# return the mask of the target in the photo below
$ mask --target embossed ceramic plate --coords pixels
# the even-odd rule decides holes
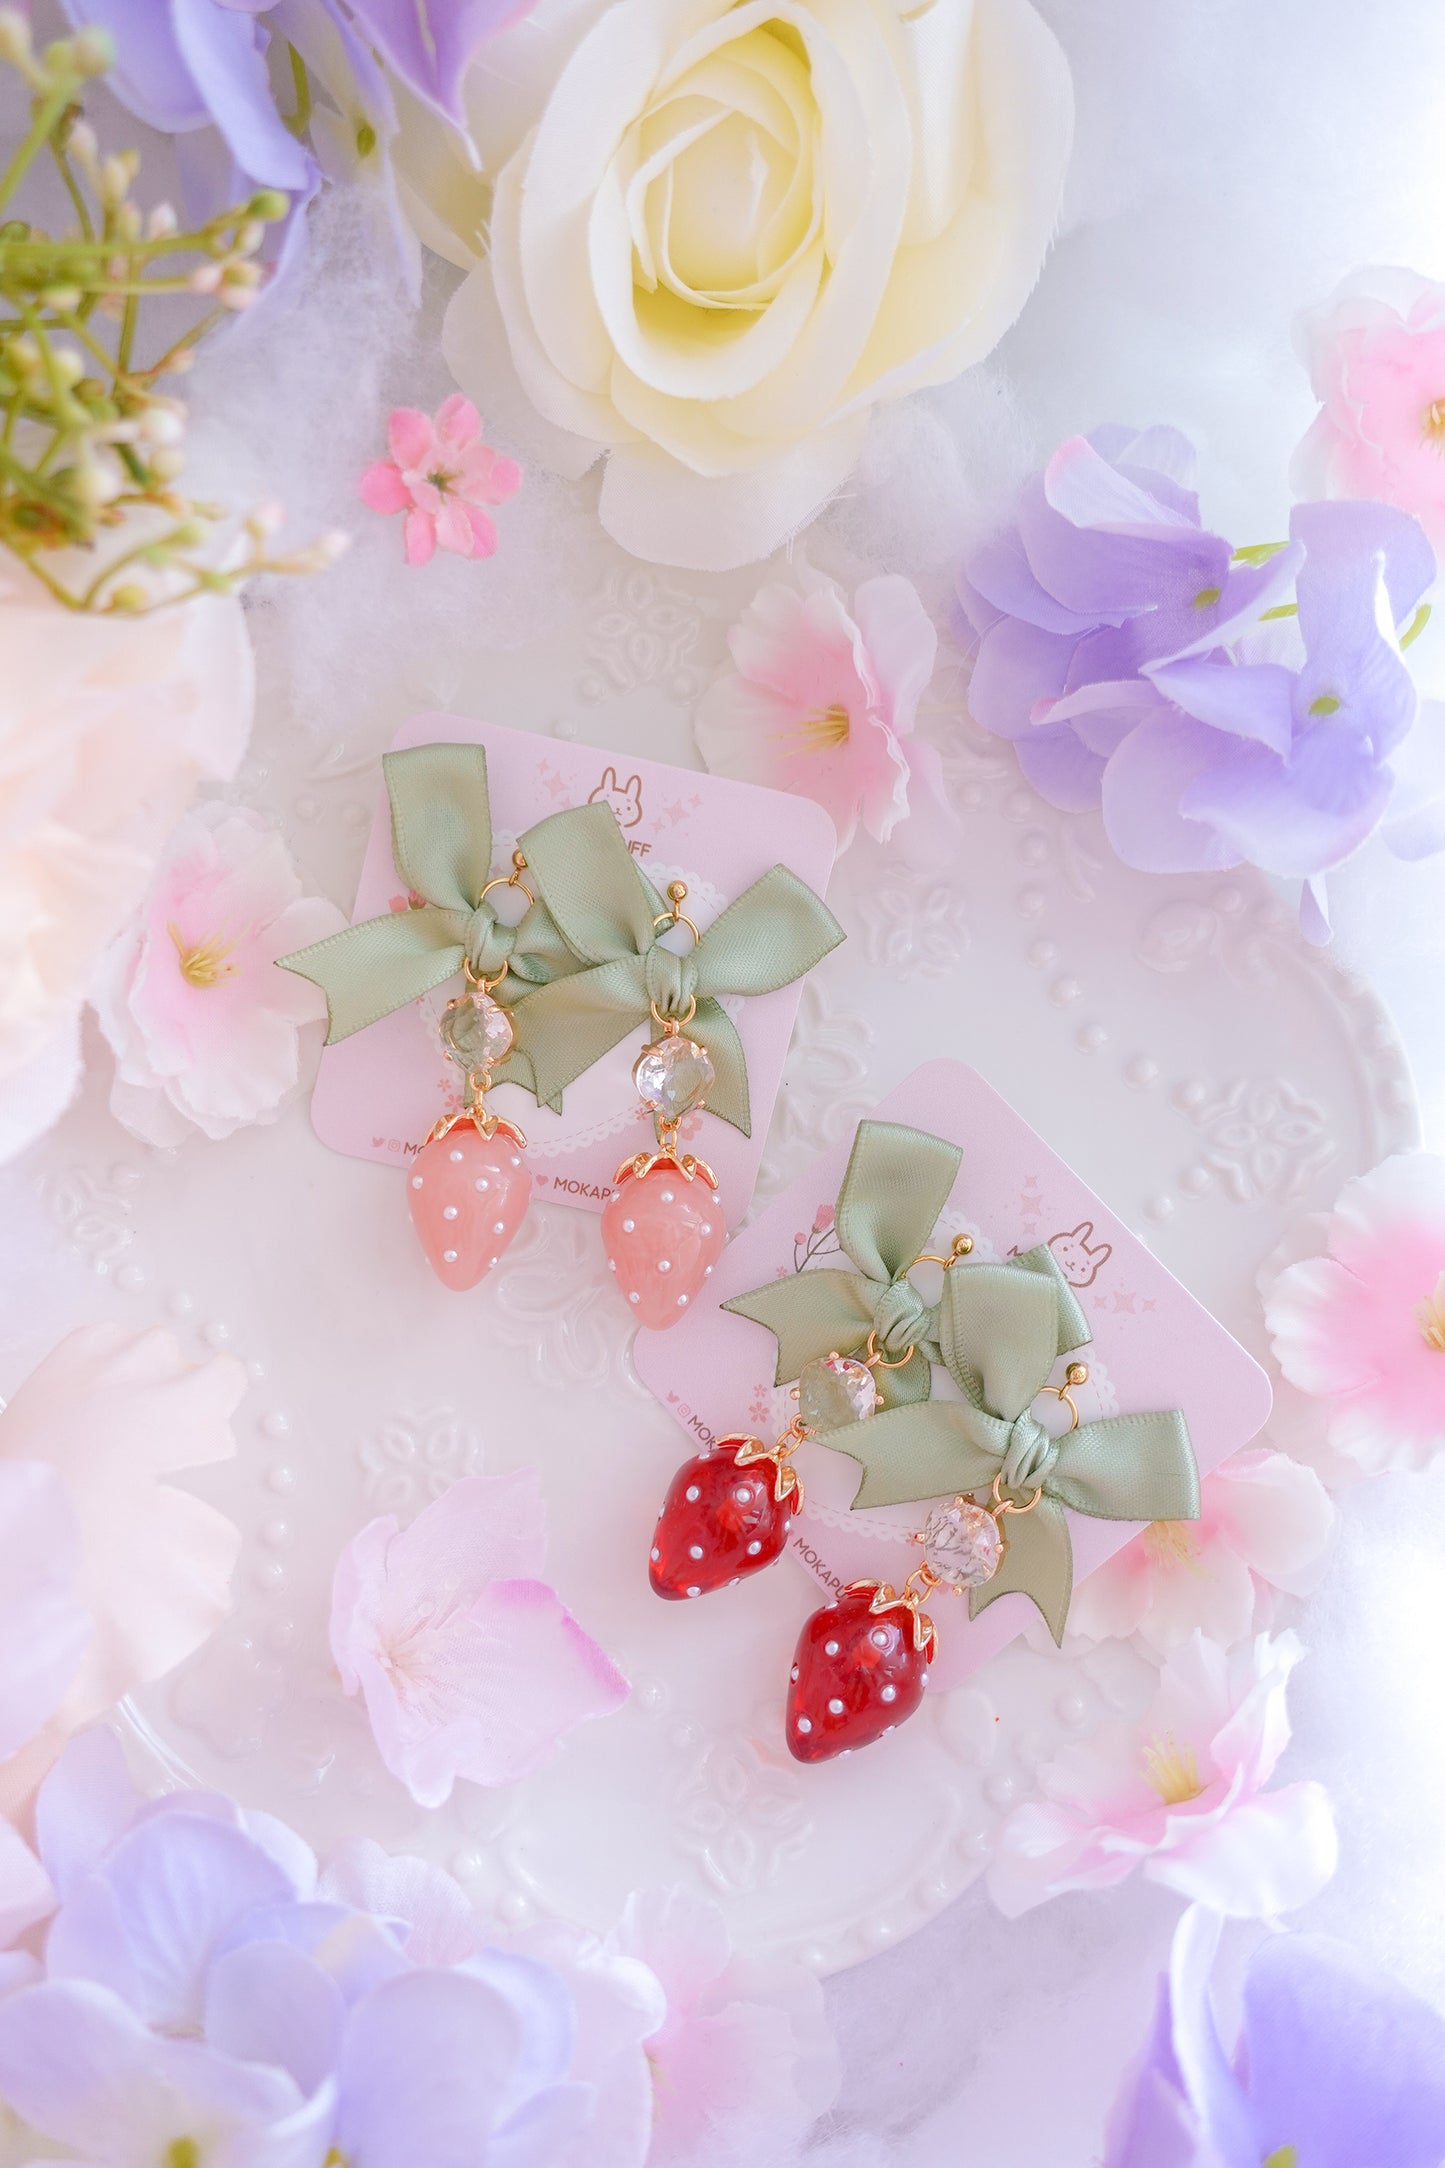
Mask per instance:
[[[743,1944],[800,1952],[822,1970],[844,1965],[920,1923],[980,1872],[1002,1812],[1028,1792],[1041,1757],[1141,1695],[1150,1674],[1125,1647],[1061,1656],[1021,1642],[878,1748],[813,1770],[790,1762],[779,1718],[790,1647],[814,1593],[787,1570],[692,1606],[662,1606],[646,1586],[649,1533],[682,1436],[629,1373],[628,1330],[589,1217],[542,1206],[497,1273],[468,1297],[442,1291],[412,1243],[398,1176],[325,1151],[297,1104],[273,1127],[158,1154],[128,1140],[105,1113],[103,1078],[38,1153],[6,1177],[0,1207],[34,1274],[2,1326],[6,1384],[70,1323],[97,1313],[173,1323],[190,1345],[233,1347],[252,1367],[237,1462],[203,1484],[246,1528],[234,1617],[205,1650],[128,1712],[158,1775],[222,1785],[291,1819],[323,1849],[352,1831],[428,1852],[457,1872],[483,1911],[506,1923],[554,1912],[605,1928],[634,1885],[679,1880],[717,1898]],[[852,937],[809,986],[764,1164],[764,1187],[778,1185],[925,1057],[952,1053],[980,1069],[1255,1353],[1263,1354],[1253,1275],[1291,1217],[1327,1203],[1345,1178],[1415,1139],[1411,1086],[1390,1024],[1370,994],[1298,940],[1285,910],[1257,876],[1152,880],[1116,866],[1093,825],[1042,808],[1002,749],[956,720],[944,752],[960,823],[936,860],[862,842],[846,855],[829,894]],[[635,1683],[626,1709],[575,1734],[550,1770],[504,1793],[461,1785],[446,1810],[422,1814],[379,1765],[359,1706],[342,1699],[325,1650],[329,1575],[339,1547],[373,1514],[410,1515],[462,1473],[536,1460],[550,1506],[552,1578]],[[690,758],[685,708],[721,647],[723,615],[708,591],[613,569],[572,643],[488,665],[488,697],[504,716],[676,761]],[[318,758],[278,712],[260,737],[253,800],[282,820],[309,876],[349,903],[381,751],[401,715],[439,694],[420,678]]]

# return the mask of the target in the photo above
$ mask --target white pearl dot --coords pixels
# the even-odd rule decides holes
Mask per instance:
[[[926,1669],[920,1676],[920,1685],[927,1686],[930,1674]]]
[[[875,1646],[882,1648],[887,1648],[889,1641],[889,1635],[886,1629],[880,1628],[873,1630],[870,1637]]]
[[[735,1495],[738,1502],[745,1504],[751,1500],[753,1493],[750,1485],[742,1485],[737,1488]]]
[[[458,1208],[452,1204],[443,1209],[443,1217],[447,1220],[455,1220],[458,1215]]]
[[[839,1643],[835,1640],[830,1640],[825,1645],[825,1654],[831,1657],[836,1656],[839,1652]]]
[[[712,1229],[711,1223],[703,1222],[700,1227],[700,1233],[704,1236],[710,1236]]]
[[[702,1545],[693,1545],[689,1547],[689,1556],[695,1560],[699,1560],[704,1556],[704,1551]]]
[[[636,1291],[632,1291],[628,1297],[629,1303],[636,1306],[640,1301],[640,1294]]]
[[[701,1591],[699,1586],[691,1586],[686,1589],[685,1593],[687,1597],[696,1597],[700,1595]]]
[[[880,1698],[886,1703],[890,1703],[895,1700],[897,1691],[896,1687],[890,1684],[882,1688]]]
[[[755,1539],[748,1544],[747,1549],[747,1555],[751,1556],[755,1556],[760,1553],[762,1546],[760,1540]]]
[[[415,1190],[421,1189],[424,1185],[424,1181],[422,1175],[414,1175],[411,1181],[411,1187]]]
[[[485,1191],[489,1186],[489,1179],[485,1176],[480,1176],[475,1180],[474,1187],[478,1192]]]
[[[457,1261],[458,1253],[455,1249],[448,1249],[443,1252],[443,1261],[450,1264]]]
[[[608,1267],[609,1271],[615,1274],[617,1270],[617,1264],[615,1259],[608,1258]]]
[[[797,1682],[800,1676],[800,1668],[796,1664],[791,1668],[790,1677],[793,1682]]]
[[[661,1274],[669,1272],[672,1268],[671,1261],[665,1258],[658,1261],[657,1268]]]
[[[499,1220],[493,1224],[492,1231],[497,1234],[501,1234],[505,1232],[505,1220]]]
[[[841,1698],[834,1697],[829,1699],[827,1706],[829,1713],[835,1716],[842,1715],[845,1705]]]
[[[684,1307],[688,1304],[689,1296],[684,1293],[677,1298],[677,1306]]]
[[[799,1733],[806,1734],[810,1733],[812,1729],[811,1721],[805,1717],[798,1717],[796,1724],[796,1729]]]
[[[522,1163],[519,1155],[515,1154],[510,1155],[510,1163],[513,1168],[519,1168]]]
[[[685,1496],[688,1502],[694,1502],[700,1497],[700,1488],[696,1485],[691,1485],[686,1488]]]
[[[794,1522],[790,1518],[784,1521],[784,1534],[790,1533]]]
[[[674,1201],[674,1193],[670,1189],[660,1192],[660,1201],[665,1204],[669,1204]]]
[[[463,1158],[463,1152],[458,1148],[454,1148],[449,1153],[449,1160],[454,1163],[460,1163]]]
[[[659,1560],[660,1556],[660,1548],[656,1546],[651,1548],[650,1556],[653,1561]]]
[[[635,1230],[635,1222],[632,1218],[623,1219],[622,1226],[622,1231],[629,1234]]]

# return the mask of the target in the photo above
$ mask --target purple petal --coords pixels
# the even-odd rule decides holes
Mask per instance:
[[[1304,544],[1307,558],[1298,583],[1301,628],[1308,649],[1336,628],[1343,613],[1353,616],[1361,638],[1374,630],[1374,567],[1383,572],[1393,626],[1402,628],[1436,577],[1434,552],[1417,519],[1391,506],[1367,500],[1340,500],[1295,506],[1291,519],[1291,538]]]
[[[1149,672],[1153,683],[1184,712],[1215,729],[1260,743],[1284,758],[1289,752],[1293,735],[1293,697],[1296,683],[1293,674],[1277,664],[1239,665],[1195,659],[1156,667]]]
[[[348,0],[354,18],[398,76],[421,99],[460,127],[466,122],[461,93],[467,66],[480,48],[528,11],[532,0]]]
[[[211,114],[187,65],[175,33],[170,0],[61,0],[62,8],[73,29],[92,26],[108,31],[116,43],[117,65],[107,78],[107,85],[131,113],[146,124],[164,133],[176,133],[208,126]]]
[[[214,0],[172,0],[176,44],[206,107],[242,171],[254,181],[290,191],[310,190],[314,168],[308,153],[282,122],[272,96],[260,30],[249,16],[215,6]]]
[[[208,2046],[240,2061],[274,2066],[289,2073],[304,2096],[314,2094],[335,2068],[346,2019],[346,2006],[336,1985],[319,1966],[287,1943],[257,1942],[226,1953],[211,1968],[206,1985],[204,2032]]]
[[[1013,617],[1051,633],[1076,635],[1096,628],[1097,617],[1070,610],[1045,591],[1032,571],[1018,530],[1012,528],[982,547],[969,562],[966,572],[967,585],[1002,615]],[[1041,485],[1036,480],[1030,487],[1041,492]]]
[[[1015,749],[1023,774],[1046,801],[1066,811],[1078,811],[1098,806],[1105,767],[1104,759],[1086,747],[1070,725],[1052,726],[1044,723],[1015,741]]]
[[[1036,712],[1038,725],[1069,722],[1086,748],[1107,758],[1146,715],[1164,712],[1168,704],[1147,680],[1134,679],[1089,684],[1051,704],[1042,704]]]
[[[344,2156],[376,2168],[475,2168],[478,2161],[495,2159],[491,2141],[506,2113],[518,2114],[524,2103],[526,2078],[561,2098],[576,2135],[590,2106],[590,2090],[564,2084],[569,2057],[555,2053],[570,2024],[567,1993],[559,1978],[554,1981],[555,2008],[540,2036],[528,2036],[528,2012],[494,1984],[464,1973],[416,1971],[396,1979],[365,2000],[353,2014],[341,2055],[337,2144]],[[559,2155],[538,2150],[534,2168],[550,2168]]]
[[[1292,589],[1304,559],[1302,546],[1291,544],[1260,565],[1232,566],[1223,579],[1217,599],[1203,601],[1198,593],[1162,607],[1148,619],[1134,621],[1143,646],[1148,646],[1139,663],[1183,660],[1231,645],[1257,626],[1265,611],[1274,606]]]
[[[1151,2031],[1142,2053],[1124,2079],[1109,2119],[1102,2168],[1198,2168],[1199,2127],[1185,2095],[1172,2043],[1172,2009],[1167,1980],[1161,1979]]]
[[[116,1734],[99,1726],[72,1738],[40,1787],[36,1804],[37,1848],[63,1901],[79,1878],[95,1869],[108,1849],[128,1828],[142,1799],[132,1781]]]
[[[1183,2087],[1226,2168],[1255,2168],[1251,2156],[1251,2121],[1242,2090],[1220,2041],[1210,1993],[1210,1978],[1223,1924],[1219,1916],[1196,1904],[1184,1912],[1176,1929],[1171,1950],[1169,1980],[1173,2020],[1172,2045]]]
[[[1263,1942],[1250,1959],[1244,1990],[1243,2030],[1249,2069],[1248,2086],[1259,2159],[1292,2145],[1309,2168],[1362,2168],[1363,2163],[1388,2163],[1390,2168],[1437,2168],[1445,2152],[1445,2019],[1345,1945],[1312,1935],[1280,1934]]]
[[[101,1870],[76,1885],[52,1924],[46,1954],[51,1977],[91,1980],[112,1988],[154,2024],[184,2027],[200,2021],[206,1967],[216,1947],[246,1913],[262,1905],[292,1900],[291,1882],[264,1852],[237,1830],[213,1819],[178,1812],[141,1821],[113,1849]]]
[[[1207,822],[1243,856],[1266,871],[1295,877],[1322,872],[1341,862],[1365,841],[1381,818],[1390,795],[1390,777],[1353,733],[1332,730],[1328,719],[1321,719],[1298,743],[1287,764],[1259,745],[1216,739],[1226,750],[1180,791],[1180,811],[1192,818]]]
[[[1044,473],[1044,505],[1027,491],[1020,505],[1020,528],[1031,567],[1046,590],[1071,609],[1117,620],[1157,604],[1163,594],[1186,599],[1224,586],[1231,552],[1225,540],[1203,532],[1108,464],[1083,438],[1073,438],[1059,448]]]
[[[1335,717],[1335,728],[1347,728],[1380,755],[1388,754],[1410,732],[1418,707],[1418,697],[1410,671],[1399,652],[1389,622],[1388,598],[1378,569],[1371,569],[1368,585],[1380,618],[1364,628],[1348,594],[1339,594],[1340,614],[1328,628],[1316,632],[1298,679],[1295,710],[1302,723],[1323,713]]]
[[[1323,876],[1309,876],[1302,883],[1299,907],[1299,923],[1302,936],[1311,946],[1320,947],[1327,946],[1332,939],[1332,927],[1329,914],[1326,882]]]
[[[1128,864],[1147,872],[1218,871],[1238,864],[1241,853],[1199,820],[1185,818],[1180,809],[1184,794],[1212,769],[1232,741],[1172,709],[1139,725],[1114,753],[1105,770],[1102,793],[1103,820],[1113,849]]]
[[[1015,739],[1030,732],[1032,712],[1039,703],[1062,695],[1075,644],[1072,639],[1049,633],[1016,619],[1004,618],[985,633],[980,643],[968,691],[969,711],[978,723],[998,736]]]

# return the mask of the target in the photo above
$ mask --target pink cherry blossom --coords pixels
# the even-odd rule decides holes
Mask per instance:
[[[1323,1788],[1312,1780],[1265,1790],[1290,1736],[1286,1702],[1287,1680],[1304,1651],[1294,1634],[1263,1635],[1229,1653],[1197,1632],[1165,1662],[1152,1701],[1137,1721],[1115,1723],[1038,1770],[1043,1799],[1020,1805],[1005,1824],[990,1876],[991,1894],[1004,1914],[1015,1917],[1060,1892],[1111,1888],[1138,1869],[1144,1877],[1231,1916],[1263,1916],[1297,1907],[1313,1897],[1334,1872],[1337,1848],[1332,1810]]]
[[[1154,1523],[1081,1582],[1074,1595],[1068,1630],[1088,1641],[1136,1635],[1161,1656],[1185,1641],[1196,1628],[1226,1647],[1272,1621],[1274,1590],[1305,1597],[1320,1584],[1336,1514],[1319,1475],[1283,1453],[1256,1449],[1239,1454],[1208,1476],[1201,1486],[1201,1513],[1196,1521]]]
[[[850,602],[836,582],[800,565],[797,586],[775,582],[761,588],[728,638],[731,659],[702,697],[694,727],[699,750],[711,771],[811,796],[829,812],[837,829],[840,850],[852,840],[860,821],[875,838],[885,841],[908,811],[911,772],[928,753],[913,735],[918,706],[934,669],[938,638],[916,591],[906,579],[893,574],[864,581]]]
[[[733,1950],[723,1913],[709,1901],[675,1890],[633,1895],[611,1947],[644,1963],[657,1978],[666,1997],[666,2017],[645,2044],[654,2075],[655,2118],[647,2168],[713,2168],[715,2164],[780,2158],[836,2097],[840,2078],[839,2056],[826,2020],[821,1986],[804,1967],[782,1958],[745,1958]]]
[[[272,1120],[300,1078],[300,1029],[325,1022],[325,998],[313,983],[278,967],[276,958],[342,929],[346,918],[330,901],[305,896],[281,837],[254,813],[211,801],[185,817],[166,846],[141,912],[104,961],[93,995],[102,1028],[117,1058],[111,1109],[130,1130],[156,1144],[175,1145],[197,1128],[213,1139],[226,1138],[244,1124]]]
[[[1346,1185],[1320,1235],[1323,1252],[1289,1264],[1265,1289],[1265,1315],[1277,1360],[1291,1385],[1325,1402],[1328,1446],[1366,1474],[1393,1468],[1423,1469],[1445,1449],[1445,1158],[1418,1153],[1397,1156]]]
[[[1322,409],[1296,451],[1291,478],[1297,496],[1378,498],[1418,517],[1438,552],[1445,552],[1445,287],[1407,270],[1371,267],[1351,273],[1325,304],[1301,318],[1297,341]]]
[[[232,1456],[236,1448],[230,1420],[246,1383],[243,1367],[231,1356],[188,1364],[172,1335],[159,1329],[132,1334],[113,1324],[94,1324],[69,1334],[18,1387],[0,1417],[0,1477],[9,1485],[19,1475],[47,1520],[30,1528],[91,1628],[79,1634],[63,1590],[49,1589],[50,1622],[41,1641],[21,1655],[5,1633],[0,1708],[7,1726],[0,1748],[13,1756],[0,1779],[0,1802],[22,1802],[69,1735],[143,1682],[163,1676],[200,1645],[229,1607],[229,1580],[241,1539],[236,1528],[219,1510],[162,1478]],[[9,1607],[22,1601],[26,1582],[7,1546],[3,1564]],[[43,1664],[43,1690],[25,1706],[17,1666]],[[17,1748],[36,1726],[44,1726],[17,1756]],[[48,1480],[34,1492],[36,1466]]]
[[[330,1645],[347,1694],[362,1694],[381,1760],[423,1807],[445,1804],[458,1776],[486,1786],[513,1783],[549,1760],[563,1736],[585,1718],[611,1713],[628,1696],[628,1683],[540,1577],[545,1551],[544,1513],[534,1469],[493,1477],[466,1477],[453,1484],[403,1531],[393,1515],[368,1522],[344,1551],[334,1572]]]
[[[370,509],[384,514],[405,513],[405,554],[408,565],[427,564],[438,547],[473,560],[490,556],[497,548],[496,526],[483,507],[503,503],[521,486],[521,468],[481,440],[481,421],[475,405],[459,393],[444,401],[434,420],[415,408],[395,407],[387,423],[390,458],[373,463],[360,478],[359,493]]]

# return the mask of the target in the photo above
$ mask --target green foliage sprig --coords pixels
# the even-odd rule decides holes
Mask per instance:
[[[167,386],[192,366],[196,344],[214,325],[257,300],[266,273],[257,259],[266,231],[289,210],[285,195],[266,189],[188,231],[165,202],[144,213],[133,197],[141,160],[135,151],[103,154],[83,111],[84,93],[114,62],[110,36],[91,28],[37,50],[24,16],[0,6],[0,61],[19,72],[30,92],[30,123],[0,174],[0,546],[20,558],[60,604],[70,609],[135,615],[203,593],[227,592],[254,574],[315,572],[334,560],[347,538],[334,534],[287,554],[269,554],[281,514],[270,506],[252,511],[222,563],[206,556],[225,508],[193,500],[179,490],[187,409]],[[72,229],[56,236],[10,209],[39,160],[53,162],[75,215]],[[199,301],[200,313],[153,358],[144,359],[148,309],[163,296]],[[96,552],[97,570],[76,577],[74,551]]]

